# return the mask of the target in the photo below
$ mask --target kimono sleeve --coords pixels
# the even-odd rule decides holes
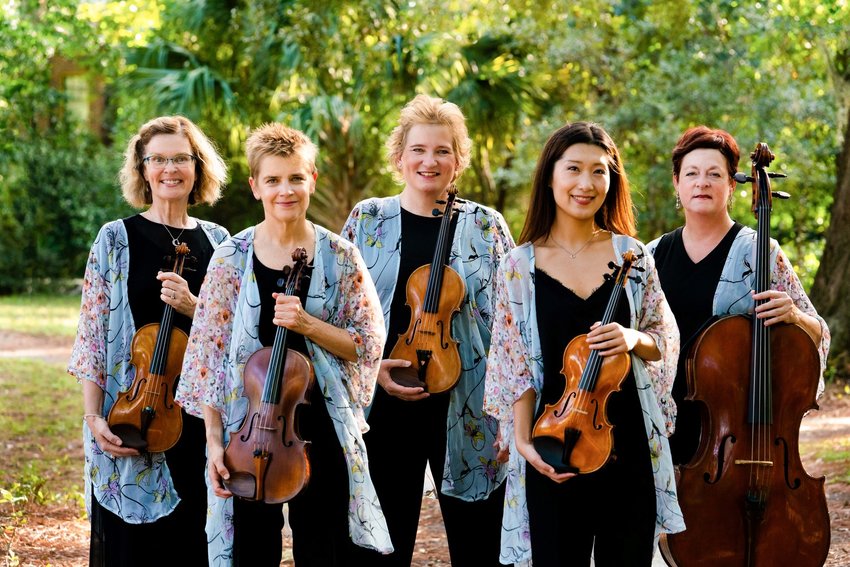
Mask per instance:
[[[661,287],[653,258],[644,248],[644,271],[640,277],[644,280],[643,287],[642,310],[639,316],[638,329],[653,338],[661,355],[659,361],[644,361],[659,408],[666,419],[666,426],[668,435],[674,431],[675,425],[676,408],[672,396],[672,389],[676,374],[680,345],[679,331],[675,319]]]
[[[241,274],[233,265],[220,262],[214,257],[210,264],[198,297],[198,302],[184,359],[181,376],[175,399],[189,414],[203,418],[203,404],[224,412],[227,396],[226,387],[228,373],[230,369],[229,351],[233,333],[235,309],[240,290]]]

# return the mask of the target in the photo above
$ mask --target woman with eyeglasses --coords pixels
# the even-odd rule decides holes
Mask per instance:
[[[189,216],[189,205],[216,202],[226,177],[226,166],[209,139],[189,120],[179,115],[154,118],[142,126],[128,144],[120,177],[124,197],[132,206],[146,209],[137,215],[107,223],[100,230],[92,246],[85,271],[79,326],[68,370],[82,385],[84,405],[83,428],[85,457],[86,501],[91,523],[90,562],[92,566],[128,566],[150,564],[155,552],[155,563],[162,565],[206,564],[207,542],[204,528],[206,519],[205,466],[205,433],[203,421],[182,411],[182,432],[175,446],[162,452],[150,452],[113,431],[107,420],[115,401],[133,386],[137,374],[148,369],[134,367],[133,340],[137,330],[150,323],[161,323],[168,306],[173,310],[172,327],[189,335],[200,286],[214,249],[230,235],[223,227]],[[187,244],[189,252],[183,256],[182,276],[174,271],[179,244]],[[179,533],[179,545],[166,545],[175,541]]]

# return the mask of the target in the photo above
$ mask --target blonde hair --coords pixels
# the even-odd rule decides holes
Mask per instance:
[[[251,177],[258,175],[261,158],[271,155],[285,158],[295,154],[300,155],[308,164],[311,168],[311,172],[316,173],[315,163],[318,151],[317,146],[302,132],[279,123],[265,123],[251,133],[246,142],[246,153]]]
[[[146,147],[154,136],[167,134],[180,134],[188,140],[194,157],[196,180],[189,196],[189,204],[213,204],[221,197],[221,189],[227,178],[227,166],[216,150],[215,146],[190,119],[177,115],[154,118],[144,124],[129,142],[124,155],[124,161],[119,176],[123,195],[126,201],[136,208],[141,208],[152,203],[152,195],[147,181],[144,176],[144,160]]]
[[[388,162],[396,172],[396,178],[400,179],[399,161],[403,153],[409,131],[414,125],[425,124],[446,126],[450,129],[452,137],[452,148],[457,161],[456,177],[460,177],[461,173],[469,166],[472,142],[469,137],[464,115],[457,105],[436,97],[420,94],[405,105],[400,114],[398,125],[393,129],[386,143]]]

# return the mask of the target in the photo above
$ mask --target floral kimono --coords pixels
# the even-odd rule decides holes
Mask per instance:
[[[497,462],[493,445],[497,432],[497,422],[482,411],[487,353],[491,342],[490,327],[493,321],[492,298],[492,283],[498,263],[507,251],[513,247],[513,241],[502,216],[494,210],[472,202],[461,202],[455,235],[451,248],[449,265],[464,279],[467,292],[460,311],[452,321],[452,336],[464,338],[458,343],[463,373],[451,393],[447,421],[447,449],[441,489],[443,493],[468,501],[483,500],[503,482],[506,468]],[[374,198],[363,201],[354,207],[342,231],[342,235],[357,245],[375,282],[384,312],[384,323],[388,329],[390,310],[397,283],[400,262],[401,238],[400,201],[398,196],[386,198]]]
[[[347,330],[354,341],[358,359],[353,362],[342,360],[305,338],[308,352],[315,371],[316,386],[320,388],[347,462],[350,489],[349,530],[354,543],[386,553],[392,551],[388,530],[370,477],[362,434],[366,427],[363,407],[371,403],[381,359],[385,336],[383,320],[376,293],[358,251],[348,242],[319,226],[315,226],[316,240],[313,270],[304,310],[324,321]],[[214,254],[201,290],[176,399],[190,414],[203,417],[203,404],[221,411],[224,428],[224,444],[240,426],[247,413],[248,401],[243,395],[243,372],[247,358],[262,347],[258,334],[261,301],[253,267],[253,243],[255,227],[251,227],[228,239]],[[209,508],[207,526],[210,565],[231,565],[233,540],[232,499],[215,496],[207,478]]]
[[[104,225],[100,230],[92,246],[85,271],[80,316],[76,339],[67,371],[79,381],[87,380],[97,383],[104,391],[102,415],[107,415],[119,394],[131,388],[136,370],[129,364],[131,356],[130,345],[136,330],[128,298],[129,256],[126,228],[122,220],[117,220]],[[85,491],[87,508],[90,514],[92,493],[99,503],[126,522],[133,524],[150,523],[171,513],[179,502],[163,453],[115,458],[100,450],[88,425],[83,423],[85,462]],[[227,231],[218,225],[196,219],[214,248],[227,237]]]
[[[756,247],[756,231],[744,225],[736,236],[726,260],[713,298],[713,314],[719,316],[753,313],[754,303],[750,292],[755,289]],[[826,366],[831,337],[827,324],[818,314],[807,295],[789,260],[776,241],[771,238],[770,243],[771,289],[786,292],[798,308],[805,313],[814,317],[819,321],[821,329],[821,339],[818,347],[821,365],[821,373],[816,396],[821,396],[824,389],[823,372]],[[647,246],[650,253],[654,254],[661,237],[650,242]]]
[[[535,267],[534,246],[527,242],[514,250],[502,261],[497,278],[492,346],[488,361],[485,403],[485,410],[499,420],[503,438],[511,443],[502,531],[501,562],[506,565],[531,560],[531,548],[525,490],[526,460],[516,451],[513,426],[513,404],[530,388],[536,392],[538,406],[543,382],[542,351],[537,326],[534,279]],[[656,534],[681,532],[685,527],[677,499],[673,468],[667,437],[673,432],[676,410],[671,393],[675,376],[679,345],[678,329],[660,286],[652,258],[641,243],[630,237],[613,235],[613,245],[618,259],[628,249],[634,249],[640,257],[636,265],[645,269],[637,272],[640,282],[628,279],[626,288],[632,327],[648,334],[654,339],[662,356],[660,360],[653,362],[631,355],[632,368],[640,401],[653,470],[657,505]]]

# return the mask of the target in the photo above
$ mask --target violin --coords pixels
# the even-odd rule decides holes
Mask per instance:
[[[121,439],[123,446],[149,452],[163,452],[174,446],[181,436],[183,423],[181,408],[174,403],[175,386],[181,371],[188,338],[184,331],[173,327],[174,308],[166,303],[160,323],[147,324],[136,331],[131,342],[131,364],[135,369],[135,378],[129,390],[118,397],[110,410],[107,420],[111,431]],[[178,243],[175,247],[175,263],[172,271],[182,276],[185,260],[191,249],[184,243]]]
[[[313,365],[305,354],[286,348],[287,328],[278,325],[273,346],[260,348],[248,358],[243,372],[245,396],[250,400],[248,412],[238,431],[231,435],[224,453],[224,464],[230,473],[230,478],[223,481],[226,488],[235,495],[247,500],[280,503],[290,500],[306,486],[310,478],[309,441],[302,438],[299,429],[299,413],[310,404],[310,397],[315,381]],[[293,251],[294,266],[284,268],[284,272],[288,271],[285,294],[292,295],[299,291],[302,271],[307,262],[307,250],[300,246]]]
[[[590,349],[586,340],[587,334],[577,336],[570,341],[564,351],[562,373],[566,380],[563,394],[555,404],[546,404],[543,412],[536,421],[532,433],[532,443],[541,457],[559,473],[569,472],[579,474],[590,473],[600,469],[610,458],[613,447],[613,426],[607,419],[607,402],[610,395],[620,389],[631,368],[631,360],[628,353],[620,353],[603,357],[595,350]],[[615,278],[615,283],[600,324],[604,325],[612,323],[630,271],[641,269],[634,266],[638,256],[631,249],[622,254],[622,264],[619,268],[612,261],[608,266],[615,270],[615,275],[606,274],[606,279]]]
[[[688,399],[701,403],[702,423],[699,447],[691,461],[677,471],[678,498],[688,530],[662,538],[660,548],[667,565],[683,567],[772,567],[792,564],[796,567],[820,567],[825,563],[830,543],[830,523],[824,491],[824,477],[811,478],[802,466],[798,447],[800,422],[805,412],[818,407],[815,399],[820,370],[819,352],[812,339],[799,324],[765,325],[763,320],[749,315],[733,315],[720,318],[709,325],[690,348],[687,360]],[[752,153],[752,176],[736,173],[735,180],[753,183],[753,209],[758,221],[756,247],[755,292],[770,290],[770,218],[773,197],[788,198],[788,194],[771,191],[769,177],[785,177],[765,170],[775,155],[761,142]]]
[[[448,195],[432,262],[416,269],[409,277],[406,286],[406,303],[412,313],[407,331],[399,336],[389,358],[407,360],[412,364],[408,367],[396,367],[391,370],[391,377],[395,382],[408,387],[423,387],[428,393],[440,393],[452,389],[459,381],[462,367],[457,342],[451,335],[451,323],[454,315],[459,312],[466,293],[466,287],[462,277],[447,264],[451,242],[449,237],[454,203],[458,190],[453,184],[448,190]],[[435,209],[433,214],[438,215],[439,211]]]

